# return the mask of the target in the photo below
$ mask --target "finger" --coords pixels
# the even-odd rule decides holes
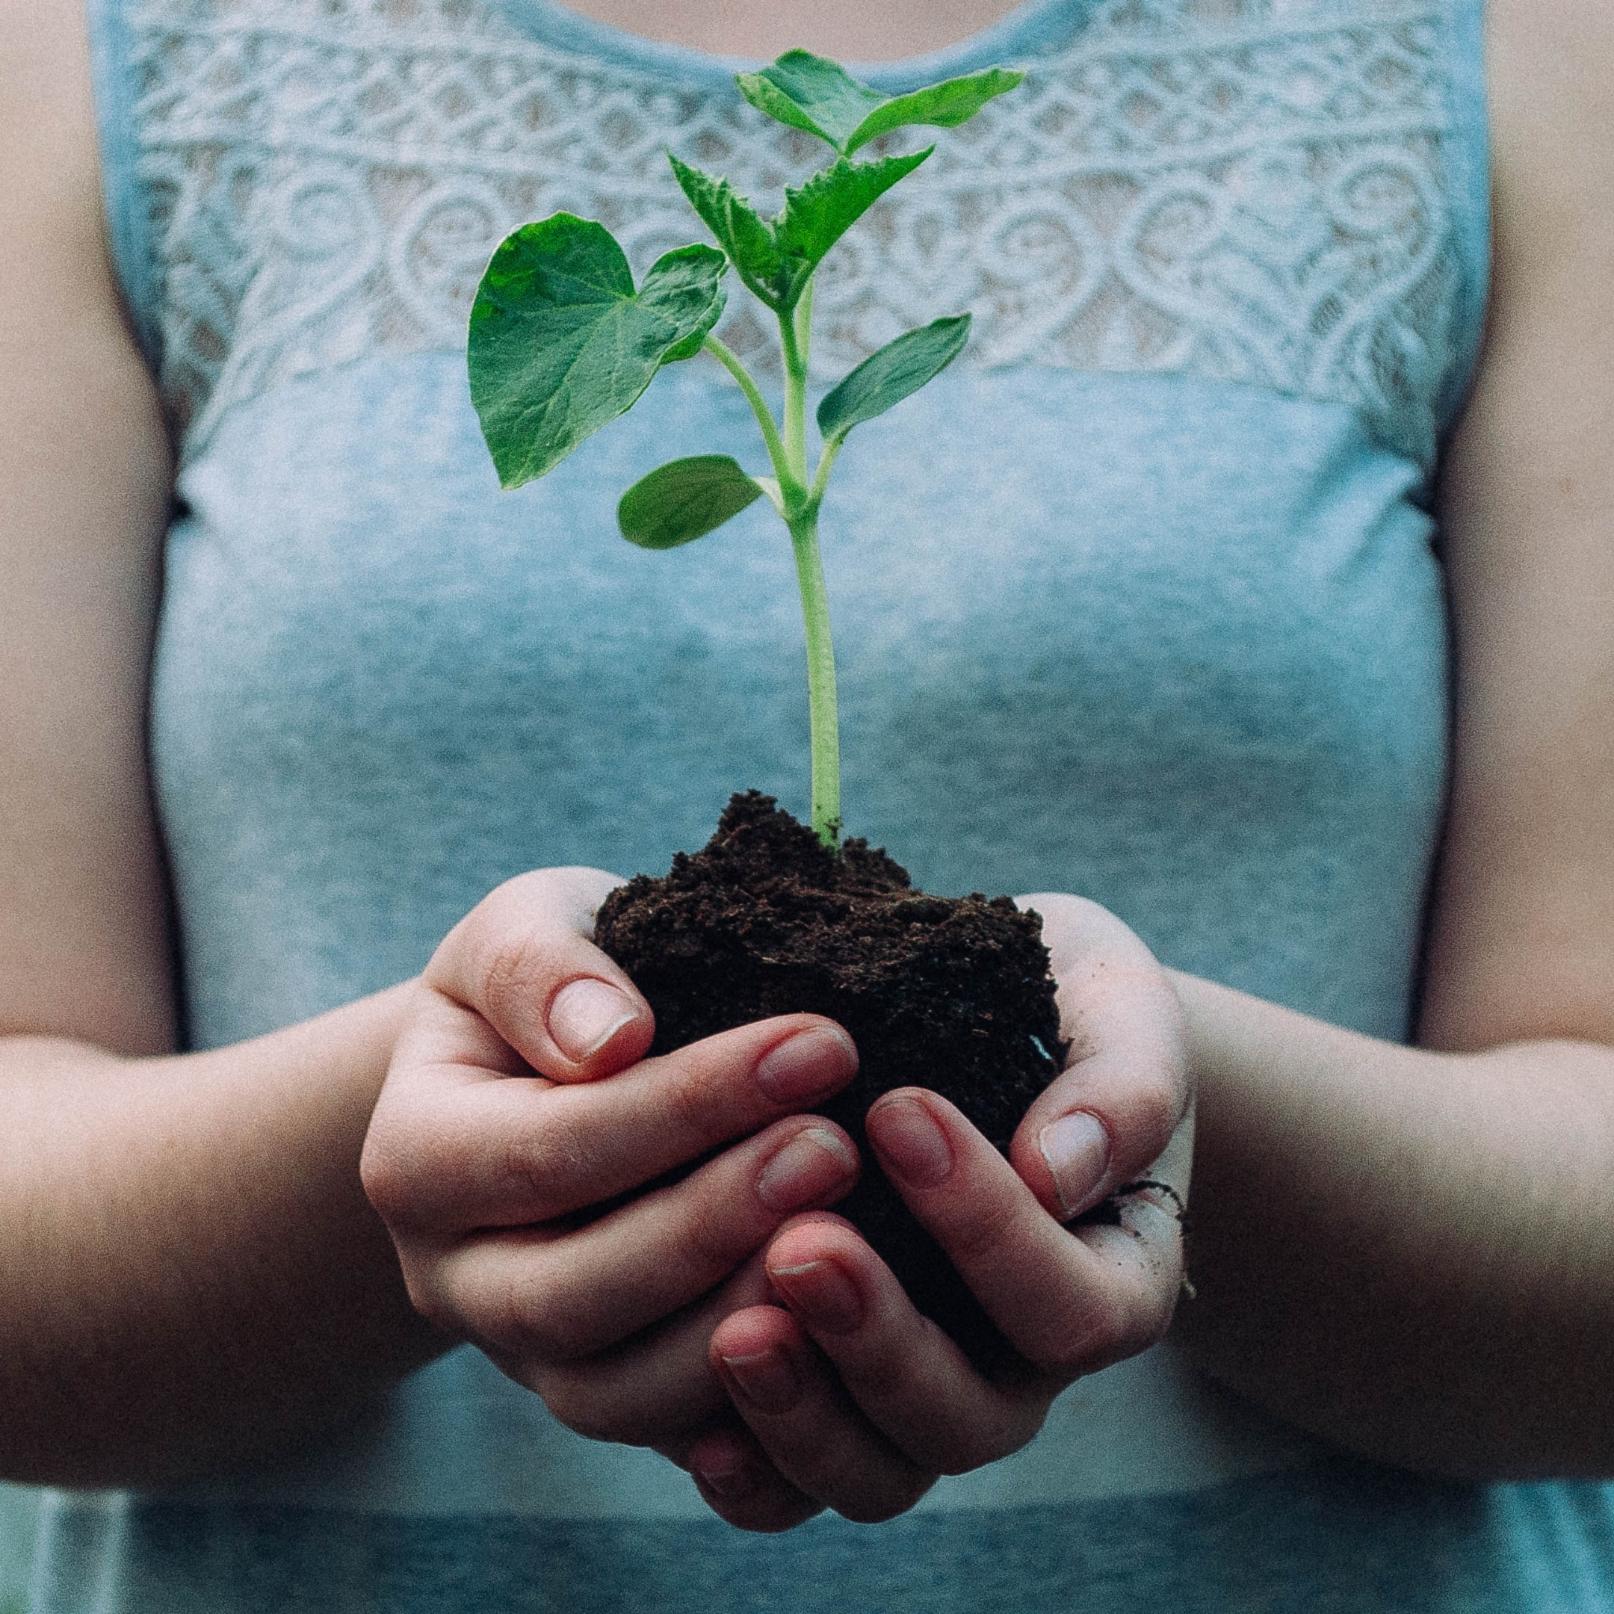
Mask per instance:
[[[715,1328],[733,1312],[769,1302],[775,1297],[759,1249],[726,1281],[679,1312],[599,1353],[566,1362],[532,1362],[494,1355],[495,1363],[511,1378],[537,1394],[558,1422],[587,1438],[670,1450],[687,1448],[703,1432],[736,1420],[726,1389],[708,1361],[708,1345]]]
[[[1028,1443],[1041,1427],[1054,1395],[1064,1386],[1057,1378],[1011,1385],[987,1380],[935,1322],[919,1313],[890,1269],[846,1220],[827,1213],[794,1220],[773,1239],[766,1251],[767,1277],[832,1367],[844,1391],[868,1422],[917,1467],[938,1474],[959,1474],[1005,1457]],[[718,1329],[721,1351],[738,1338],[738,1324]]]
[[[730,1316],[713,1335],[712,1363],[722,1373],[736,1407],[774,1468],[789,1484],[856,1523],[882,1523],[910,1509],[933,1486],[938,1475],[917,1465],[873,1426],[837,1382],[832,1370],[787,1312],[772,1306],[760,1306]]]
[[[728,1420],[692,1441],[673,1443],[662,1452],[691,1475],[704,1502],[733,1526],[761,1533],[777,1533],[788,1530],[825,1511],[824,1504],[800,1491],[780,1475],[754,1436],[734,1411],[725,1393]]]
[[[1059,893],[1016,899],[1042,914],[1065,1034],[1072,1039],[1066,1069],[1032,1103],[1011,1140],[1010,1159],[1052,1215],[1070,1221],[1128,1183],[1147,1175],[1150,1164],[1164,1151],[1185,1114],[1190,1088],[1184,1013],[1168,978],[1136,935],[1095,904]]]
[[[858,1154],[844,1130],[819,1117],[784,1120],[716,1157],[678,1183],[647,1193],[579,1228],[514,1227],[485,1233],[422,1260],[405,1251],[401,1258],[412,1298],[426,1317],[470,1319],[478,1344],[514,1357],[560,1362],[599,1352],[688,1304],[728,1276],[793,1212],[844,1197],[858,1177]]]
[[[1034,1366],[1073,1378],[1140,1351],[1164,1335],[1181,1281],[1180,1227],[1168,1216],[1173,1232],[1160,1227],[1067,1227],[1054,1220],[1015,1169],[950,1102],[933,1092],[909,1088],[885,1096],[868,1111],[866,1133],[889,1177],[919,1221],[930,1231],[1004,1336]]]
[[[557,1086],[538,1078],[485,1080],[486,1065],[469,1075],[442,1060],[451,1045],[475,1052],[477,1034],[499,1040],[472,1011],[440,998],[409,1047],[409,1058],[437,1056],[436,1062],[401,1066],[380,1097],[361,1169],[371,1201],[394,1229],[431,1235],[544,1222],[625,1194],[842,1089],[857,1070],[856,1049],[843,1029],[820,1017],[797,1014],[754,1023],[637,1064],[605,1081]]]
[[[448,933],[428,964],[422,980],[434,990],[482,1016],[531,1069],[557,1082],[589,1081],[641,1058],[653,1039],[653,1012],[625,972],[592,942],[595,915],[602,900],[622,880],[600,869],[567,867],[533,870],[502,883]],[[495,1065],[491,1074],[510,1074]]]

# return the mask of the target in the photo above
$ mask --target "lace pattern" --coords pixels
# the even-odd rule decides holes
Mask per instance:
[[[1461,265],[1444,153],[1446,12],[1439,0],[1094,0],[1027,58],[1027,83],[941,142],[936,157],[873,211],[833,256],[818,294],[814,369],[830,381],[900,331],[952,310],[975,311],[970,363],[1194,374],[1355,406],[1382,440],[1426,465],[1433,457],[1440,392],[1461,357],[1451,350]],[[515,225],[562,208],[601,219],[618,234],[638,272],[663,249],[706,237],[668,173],[665,148],[728,175],[761,203],[818,163],[821,146],[765,120],[730,91],[534,39],[491,0],[129,0],[138,196],[151,249],[162,392],[184,456],[194,456],[228,408],[296,377],[373,354],[461,348],[471,296],[493,246]],[[736,286],[722,334],[765,374],[773,364],[773,339]]]

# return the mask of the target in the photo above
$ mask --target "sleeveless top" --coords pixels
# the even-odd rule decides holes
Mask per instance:
[[[1446,789],[1448,666],[1432,474],[1472,378],[1486,293],[1488,168],[1479,0],[1028,0],[999,25],[928,58],[859,70],[889,90],[995,62],[1027,68],[1026,84],[956,132],[847,239],[822,276],[813,363],[822,384],[907,327],[972,309],[973,346],[937,383],[851,438],[822,523],[841,674],[846,819],[936,892],[1076,890],[1111,906],[1169,964],[1385,1039],[1411,1034],[1421,922]],[[804,810],[807,746],[801,633],[789,545],[763,508],[673,555],[633,551],[613,530],[619,492],[670,456],[729,451],[762,468],[744,400],[706,358],[668,368],[639,405],[538,484],[501,494],[467,400],[464,323],[480,269],[508,229],[561,209],[604,220],[636,264],[704,235],[670,179],[666,146],[771,204],[820,154],[741,103],[727,62],[583,21],[551,0],[89,0],[108,218],[121,284],[180,448],[149,713],[151,761],[180,924],[186,1046],[231,1044],[415,975],[446,931],[497,882],[541,864],[658,871],[706,838],[728,793],[755,785]],[[468,1346],[409,1377],[353,1430],[224,1483],[47,1496],[32,1589],[39,1614],[249,1614],[308,1608],[389,1614],[882,1609],[930,1614],[1158,1609],[1527,1614],[1607,1608],[1614,1597],[1614,1517],[1604,1485],[1449,1483],[1369,1464],[1283,1425],[1203,1379],[1171,1340],[1068,1391],[1024,1452],[938,1485],[909,1515],[872,1529],[825,1514],[779,1537],[740,1533],[708,1512],[687,1477],[648,1451],[578,1438]],[[761,327],[736,287],[722,334],[772,382]]]

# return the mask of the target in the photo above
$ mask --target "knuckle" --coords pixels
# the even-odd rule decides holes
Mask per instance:
[[[464,1321],[437,1283],[433,1282],[428,1272],[411,1262],[404,1262],[403,1275],[407,1298],[414,1311],[433,1327],[441,1331],[463,1336],[465,1332]]]
[[[541,1123],[530,1132],[509,1137],[500,1153],[498,1174],[503,1194],[511,1203],[521,1206],[526,1220],[545,1221],[578,1207],[578,1184],[599,1184],[604,1163],[596,1146],[591,1146],[578,1120],[563,1113],[559,1102],[551,1102]],[[591,1189],[584,1198],[598,1197]]]
[[[553,967],[549,952],[528,932],[506,928],[488,940],[478,973],[481,1003],[496,1030],[525,1023],[539,1011]]]
[[[1177,1087],[1163,1071],[1138,1082],[1131,1099],[1135,1127],[1144,1139],[1152,1157],[1165,1147],[1175,1129],[1180,1103],[1180,1095]]]
[[[742,1224],[736,1207],[749,1204],[752,1196],[735,1194],[730,1183],[707,1184],[689,1206],[684,1228],[684,1246],[693,1264],[713,1281],[727,1274],[766,1239],[766,1228]]]
[[[1017,1343],[1022,1355],[1038,1368],[1065,1376],[1091,1372],[1127,1354],[1125,1319],[1120,1308],[1110,1303],[1079,1302],[1074,1299],[1056,1310],[1039,1328]]]
[[[680,1061],[675,1079],[667,1085],[664,1096],[667,1111],[666,1122],[682,1142],[703,1145],[714,1140],[714,1124],[725,1108],[726,1072],[712,1063],[692,1058]]]
[[[389,1228],[408,1223],[416,1207],[418,1178],[407,1155],[392,1142],[373,1133],[366,1140],[361,1156],[359,1170],[361,1187],[371,1207]]]
[[[894,1350],[880,1350],[860,1359],[857,1364],[856,1383],[858,1395],[874,1404],[888,1403],[901,1399],[911,1383],[912,1375],[911,1360],[905,1353]]]
[[[1069,892],[1042,891],[1024,894],[1017,899],[1020,903],[1037,911],[1047,918],[1085,918],[1095,911],[1098,905],[1091,900]]]
[[[529,1362],[563,1363],[586,1354],[592,1347],[580,1311],[563,1287],[546,1273],[540,1260],[520,1276],[507,1278],[492,1308],[487,1333],[498,1348]]]
[[[985,1209],[978,1209],[946,1230],[945,1241],[949,1253],[956,1261],[969,1265],[978,1265],[1015,1246],[1013,1236],[1018,1220],[1017,1207],[1006,1201],[991,1199]]]
[[[570,1368],[548,1368],[529,1377],[529,1387],[539,1396],[554,1419],[573,1433],[590,1440],[615,1443],[640,1444],[645,1442],[631,1439],[620,1412],[599,1390],[589,1375]]]
[[[1026,1406],[986,1427],[975,1429],[948,1453],[944,1461],[933,1465],[939,1474],[956,1476],[1007,1458],[1027,1446],[1040,1430],[1046,1419],[1047,1407],[1046,1403],[1040,1407]]]

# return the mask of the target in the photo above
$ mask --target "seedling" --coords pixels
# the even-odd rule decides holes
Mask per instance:
[[[854,162],[856,151],[881,136],[912,126],[956,127],[1022,80],[1022,73],[993,68],[887,98],[829,60],[795,49],[759,73],[736,76],[744,99],[774,120],[816,136],[834,149],[834,160],[786,196],[779,215],[765,218],[727,182],[668,156],[683,193],[719,244],[682,246],[659,257],[636,288],[625,254],[604,225],[565,212],[519,227],[497,247],[482,278],[469,316],[469,390],[502,487],[511,490],[550,471],[587,437],[632,407],[663,367],[705,353],[722,365],[745,395],[759,427],[773,475],[751,475],[731,456],[716,454],[675,460],[646,475],[622,496],[617,513],[622,536],[646,549],[670,549],[701,538],[765,496],[786,525],[793,546],[806,633],[811,747],[811,826],[824,846],[837,846],[841,817],[835,664],[818,537],[819,515],[834,464],[850,432],[919,390],[956,359],[969,338],[969,313],[947,317],[899,336],[858,365],[824,396],[815,411],[821,447],[808,468],[806,393],[815,276],[836,243],[879,198],[928,159],[934,148]],[[712,331],[725,305],[729,268],[778,320],[784,383],[782,419],[776,420],[749,370]]]

